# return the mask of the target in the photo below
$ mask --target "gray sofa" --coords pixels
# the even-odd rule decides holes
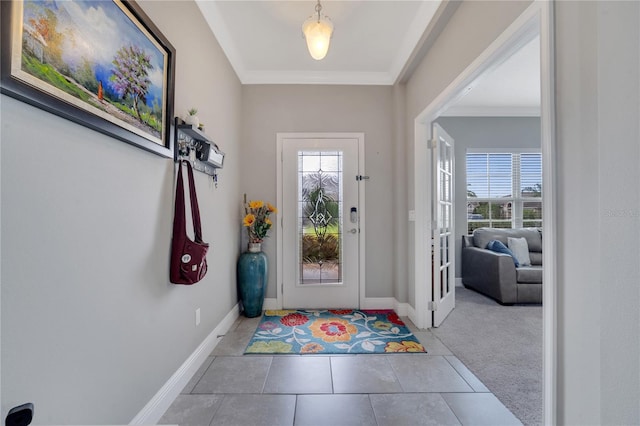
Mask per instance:
[[[469,236],[462,236],[461,268],[463,285],[488,296],[503,304],[526,303],[542,303],[542,237],[541,230],[537,228],[507,229],[489,228],[478,228]],[[531,266],[524,266],[516,267],[510,255],[491,251],[486,248],[490,241],[497,240],[507,246],[508,237],[525,238],[528,246]]]

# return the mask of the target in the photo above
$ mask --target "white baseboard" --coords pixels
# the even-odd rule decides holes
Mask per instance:
[[[461,277],[457,277],[456,279],[455,277],[455,285],[458,287],[462,287],[463,285],[462,279]]]
[[[413,322],[413,324],[419,327],[419,322],[415,308],[411,306],[407,303],[407,315],[409,319]]]
[[[367,298],[365,297],[361,304],[361,309],[393,309],[396,302],[396,299],[392,297],[376,298]]]
[[[410,309],[412,309],[410,305],[408,303],[404,303],[398,302],[394,297],[394,311],[400,316],[408,316],[409,310]]]
[[[394,309],[400,316],[404,315],[398,312],[397,306],[399,305],[395,298],[391,297],[384,298],[365,298],[361,305],[361,309]],[[277,303],[277,298],[265,298],[263,304],[263,310],[275,310],[280,309]]]
[[[408,303],[399,302],[393,297],[389,297],[385,298],[365,298],[362,304],[361,309],[391,309],[395,311],[399,316],[407,316],[408,310],[410,307]]]
[[[394,297],[381,297],[377,298],[364,298],[361,304],[361,309],[392,309],[400,316],[407,316],[413,308],[407,303],[398,302]],[[263,310],[275,310],[280,309],[276,298],[265,298],[263,304]]]
[[[263,309],[266,310],[276,310],[280,309],[277,302],[277,298],[265,298],[263,304]]]
[[[226,316],[177,370],[154,396],[136,416],[130,422],[131,425],[143,425],[156,424],[182,390],[193,376],[204,363],[213,350],[222,338],[223,335],[228,331],[239,316],[239,306],[237,303]]]

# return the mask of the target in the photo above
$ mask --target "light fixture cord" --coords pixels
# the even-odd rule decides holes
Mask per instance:
[[[318,0],[316,7],[315,5],[315,10],[316,10],[318,17],[318,21],[317,21],[319,24],[321,17],[320,19],[320,15],[322,8],[320,1],[321,0]]]

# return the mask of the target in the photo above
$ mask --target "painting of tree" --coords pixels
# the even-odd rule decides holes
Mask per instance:
[[[119,49],[113,61],[115,68],[111,77],[115,89],[120,92],[122,96],[131,98],[133,104],[133,108],[137,116],[138,120],[143,121],[140,113],[139,106],[140,101],[146,102],[146,96],[151,82],[149,78],[149,72],[153,67],[149,55],[136,46],[130,45],[130,46]]]

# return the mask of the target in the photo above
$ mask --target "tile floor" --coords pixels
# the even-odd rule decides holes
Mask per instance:
[[[283,355],[267,356],[255,355],[243,356],[243,352],[258,324],[259,318],[249,319],[240,317],[161,419],[159,424],[177,424],[184,426],[318,425],[337,426],[362,425],[370,426],[399,425],[521,425],[520,421],[429,331],[419,331],[406,319],[407,324],[427,350],[427,354],[345,355]]]

